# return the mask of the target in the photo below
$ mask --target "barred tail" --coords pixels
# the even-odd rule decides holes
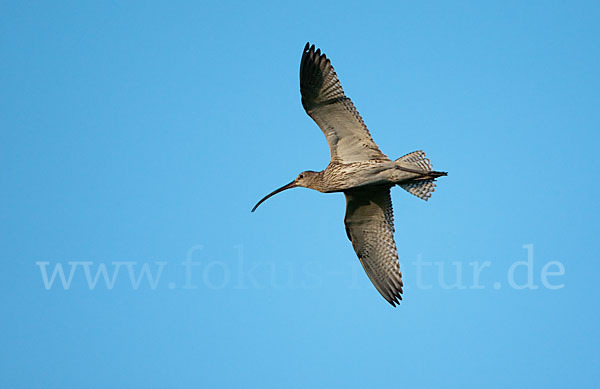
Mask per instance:
[[[433,166],[423,151],[418,150],[397,159],[396,161],[411,164],[417,169],[423,171],[423,176],[409,182],[399,184],[401,187],[410,193],[426,201],[430,198],[435,190],[436,185],[434,181],[436,177],[447,176],[446,172],[433,171]]]
[[[412,164],[420,170],[427,172],[433,171],[433,168],[430,161],[422,150],[418,150],[405,155],[397,159],[396,162],[400,162]]]
[[[433,179],[429,179],[425,180],[413,181],[398,185],[410,193],[426,201],[430,198],[435,190],[436,185]]]

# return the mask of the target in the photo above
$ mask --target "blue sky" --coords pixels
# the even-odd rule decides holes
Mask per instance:
[[[0,215],[1,387],[134,387],[292,387],[591,387],[599,381],[598,200],[600,100],[599,3],[580,1],[341,2],[185,2],[3,2],[0,6]],[[383,152],[393,158],[423,148],[437,169],[449,172],[427,204],[396,187],[393,191],[397,242],[406,288],[402,305],[394,309],[381,298],[361,269],[343,229],[344,196],[297,189],[273,197],[252,214],[248,211],[263,195],[293,179],[300,171],[324,169],[330,157],[324,137],[300,105],[298,74],[300,57],[306,40],[316,43],[332,60],[347,95],[351,97]],[[50,277],[61,266],[66,284]]]

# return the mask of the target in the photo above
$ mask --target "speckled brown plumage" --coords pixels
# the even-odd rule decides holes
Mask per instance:
[[[331,155],[331,162],[323,172],[304,171],[293,181],[266,196],[255,205],[252,212],[264,201],[275,194],[294,187],[305,187],[326,193],[344,192],[347,202],[345,224],[346,232],[361,263],[373,285],[386,300],[394,306],[400,303],[403,285],[394,236],[394,220],[390,191],[391,187],[398,185],[410,193],[424,200],[428,200],[435,188],[435,179],[447,173],[435,171],[423,152],[419,150],[405,155],[393,161],[379,150],[359,113],[344,92],[329,59],[312,45],[306,43],[300,65],[300,87],[303,106],[307,113],[319,126],[327,139]]]

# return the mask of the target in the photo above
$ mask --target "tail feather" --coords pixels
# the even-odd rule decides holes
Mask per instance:
[[[447,175],[446,172],[433,171],[433,167],[430,161],[422,150],[418,150],[405,155],[395,161],[411,164],[419,170],[423,171],[423,176],[409,182],[399,184],[401,187],[410,193],[426,201],[430,198],[435,190],[436,185],[434,181],[438,177]]]
[[[433,179],[427,179],[423,180],[413,181],[407,183],[399,184],[400,188],[401,187],[410,193],[426,201],[430,198],[435,190],[436,185]]]
[[[401,157],[395,161],[409,163],[414,165],[420,169],[428,172],[433,170],[432,164],[425,154],[421,149],[416,151],[412,152]]]

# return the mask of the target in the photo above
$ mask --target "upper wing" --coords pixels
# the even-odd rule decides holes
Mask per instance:
[[[385,186],[373,188],[363,188],[345,192],[347,203],[345,219],[346,232],[362,265],[371,281],[383,297],[393,306],[400,303],[403,284],[398,259],[397,251],[393,236],[394,232],[393,217],[393,211],[390,194],[390,187]]]
[[[332,160],[336,159],[341,162],[347,163],[373,159],[387,159],[374,142],[360,115],[350,99],[346,97],[329,59],[312,45],[306,44],[300,66],[300,86],[303,106],[307,113],[318,125],[326,136],[330,149]]]

